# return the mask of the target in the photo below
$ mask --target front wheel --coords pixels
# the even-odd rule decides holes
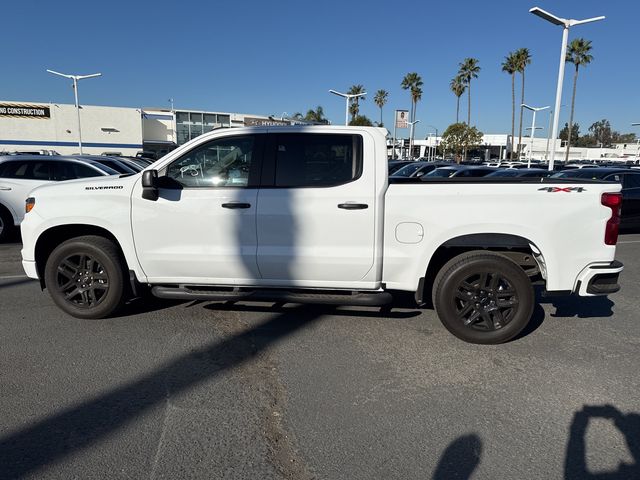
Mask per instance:
[[[494,344],[506,342],[520,333],[529,323],[533,311],[535,295],[530,280],[520,266],[500,254],[482,251],[464,253],[452,259],[440,270],[434,282],[433,303],[436,311],[443,325],[455,336],[469,343]]]
[[[114,314],[124,301],[124,269],[119,250],[113,242],[106,238],[98,236],[84,236],[68,240],[54,249],[47,261],[44,274],[46,287],[57,306],[67,313],[77,318],[90,319],[104,318]]]

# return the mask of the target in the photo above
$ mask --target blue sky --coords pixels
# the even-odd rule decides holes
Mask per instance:
[[[606,15],[605,21],[573,28],[569,38],[582,37],[592,40],[594,61],[579,74],[575,117],[583,133],[593,121],[607,117],[617,131],[634,131],[631,122],[640,122],[638,83],[640,63],[637,58],[637,26],[640,19],[640,2],[628,0],[499,1],[481,2],[471,0],[386,2],[380,1],[289,0],[203,1],[46,1],[25,0],[2,2],[3,40],[0,49],[4,69],[0,79],[0,100],[73,102],[73,94],[65,80],[46,73],[46,69],[79,74],[102,72],[104,77],[81,82],[81,102],[87,104],[140,107],[167,106],[169,97],[175,98],[175,107],[277,115],[302,111],[321,104],[332,123],[344,122],[344,100],[327,93],[330,88],[345,91],[351,84],[362,83],[371,94],[362,105],[362,112],[377,121],[380,112],[373,102],[373,92],[382,88],[390,92],[384,115],[385,124],[392,125],[392,110],[409,107],[409,94],[399,87],[405,73],[416,70],[424,79],[423,98],[418,107],[417,137],[424,137],[433,125],[441,132],[455,120],[455,98],[448,85],[464,57],[478,57],[482,70],[472,86],[472,123],[486,133],[506,133],[510,128],[511,104],[510,77],[499,69],[505,55],[521,46],[530,48],[534,60],[526,73],[526,102],[534,106],[553,105],[562,30],[528,13],[528,9],[537,5],[560,16],[579,18]],[[562,124],[568,119],[573,69],[568,65],[563,98]],[[546,115],[539,115],[544,130],[536,135],[546,136]],[[466,119],[466,95],[461,103],[461,117]],[[531,124],[526,112],[525,125]]]

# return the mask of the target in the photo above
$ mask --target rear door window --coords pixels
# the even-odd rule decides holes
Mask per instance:
[[[343,134],[316,134],[293,133],[289,134],[277,134],[275,144],[275,173],[274,186],[287,188],[304,187],[325,187],[336,186],[351,182],[359,178],[362,172],[362,139],[361,135]]]
[[[47,181],[51,180],[51,162],[34,160],[33,161],[25,160],[21,161],[17,160],[3,163],[0,167],[0,178],[6,178],[36,180],[40,180]]]

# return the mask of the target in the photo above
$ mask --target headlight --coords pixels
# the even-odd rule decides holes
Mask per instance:
[[[25,212],[28,213],[32,210],[35,205],[35,198],[33,197],[29,197],[26,199],[25,208]]]

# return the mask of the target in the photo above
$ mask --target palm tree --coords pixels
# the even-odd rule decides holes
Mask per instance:
[[[374,97],[374,101],[376,105],[380,108],[380,121],[379,126],[383,126],[383,117],[382,112],[383,106],[387,103],[388,97],[388,92],[385,90],[381,89],[376,92],[376,93]]]
[[[470,125],[471,111],[471,80],[478,77],[478,74],[481,69],[478,64],[478,60],[474,58],[469,57],[464,59],[464,61],[459,64],[459,71],[458,75],[462,78],[467,87],[468,101],[468,119],[467,124]]]
[[[511,75],[512,97],[512,105],[511,128],[511,148],[510,157],[512,161],[514,158],[514,152],[513,145],[515,130],[515,75],[517,71],[517,61],[516,52],[510,52],[502,64],[502,71],[503,71]]]
[[[415,117],[416,113],[415,111],[417,102],[421,99],[423,82],[420,76],[416,72],[413,72],[406,74],[401,83],[401,87],[405,90],[409,90],[411,97],[411,107],[410,118],[412,122],[415,121]]]
[[[590,40],[586,40],[582,38],[576,38],[570,42],[566,56],[566,62],[574,63],[575,69],[573,83],[573,87],[572,100],[568,132],[567,145],[565,155],[565,162],[568,161],[571,139],[571,135],[574,113],[576,88],[579,66],[585,66],[593,60],[593,57],[590,53],[592,48]]]
[[[521,89],[521,99],[520,116],[519,129],[518,152],[519,156],[519,151],[522,140],[523,120],[523,114],[524,108],[521,104],[525,103],[525,70],[527,66],[531,63],[531,55],[528,48],[519,48],[515,53],[516,65],[516,69],[521,75],[522,84]]]
[[[411,122],[415,122],[417,102],[421,99],[423,91],[422,90],[423,82],[420,76],[415,72],[409,72],[403,79],[401,83],[402,88],[410,91],[411,103],[411,110],[410,114]],[[413,144],[414,128],[412,123],[410,143],[410,155],[412,155]]]
[[[352,99],[349,108],[349,110],[352,116],[352,121],[359,113],[359,99],[365,100],[365,96],[359,96],[361,97],[356,97]],[[357,95],[365,93],[365,89],[363,85],[359,84],[353,84],[347,92],[347,94],[352,95]]]
[[[315,110],[311,109],[308,110],[304,118],[304,120],[320,124],[327,124],[328,122],[324,115],[324,111],[322,106],[317,106]]]
[[[466,84],[463,78],[459,75],[458,75],[452,79],[450,83],[450,88],[451,90],[457,98],[456,113],[456,123],[459,123],[459,116],[460,98],[466,90]]]

